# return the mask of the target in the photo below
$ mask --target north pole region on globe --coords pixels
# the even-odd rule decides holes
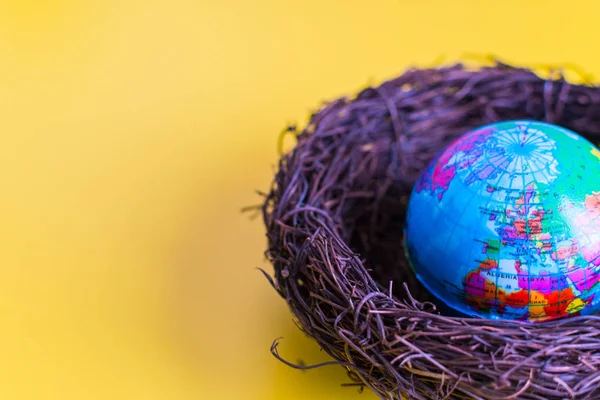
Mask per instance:
[[[441,303],[463,314],[474,317],[538,322],[574,315],[596,313],[600,300],[600,151],[587,140],[573,132],[558,126],[534,121],[506,121],[481,127],[465,134],[453,142],[432,161],[416,182],[409,200],[404,235],[405,250],[411,266],[420,281]]]

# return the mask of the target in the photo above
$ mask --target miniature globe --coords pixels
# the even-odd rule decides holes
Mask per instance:
[[[475,317],[540,322],[574,315],[595,313],[600,303],[600,220],[600,152],[588,141],[572,131],[550,124],[532,121],[507,121],[484,126],[459,137],[436,157],[415,183],[408,203],[404,235],[404,246],[410,265],[420,282],[431,292],[438,303],[448,307],[460,315]]]

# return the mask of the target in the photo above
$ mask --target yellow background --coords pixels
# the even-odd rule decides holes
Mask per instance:
[[[410,65],[430,66],[441,56],[450,61],[466,53],[494,53],[508,61],[529,64],[576,63],[595,75],[600,71],[597,41],[599,10],[594,1],[300,0],[207,1],[153,0],[52,1],[0,0],[0,399],[178,399],[374,399],[369,393],[359,397],[355,388],[340,388],[347,375],[338,367],[303,372],[287,368],[272,357],[268,350],[273,339],[282,335],[281,354],[290,360],[316,363],[326,359],[316,346],[296,331],[287,308],[255,268],[271,269],[262,256],[265,245],[263,224],[239,213],[241,207],[259,202],[254,189],[267,190],[277,156],[277,134],[289,122],[305,123],[307,113],[323,101],[397,74]]]

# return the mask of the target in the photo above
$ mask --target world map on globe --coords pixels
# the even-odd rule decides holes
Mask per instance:
[[[404,232],[405,250],[411,266],[421,283],[442,303],[463,314],[488,318],[539,322],[572,315],[594,313],[598,309],[600,284],[600,178],[600,151],[587,140],[571,131],[555,125],[533,121],[507,121],[481,127],[462,136],[453,142],[432,161],[416,182],[409,200]]]

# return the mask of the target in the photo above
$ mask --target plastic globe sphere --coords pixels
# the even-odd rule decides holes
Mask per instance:
[[[539,322],[575,315],[596,313],[600,301],[600,158],[600,153],[596,147],[576,133],[555,125],[533,121],[508,121],[487,125],[466,133],[453,142],[432,161],[416,182],[408,203],[404,235],[404,246],[409,263],[421,283],[431,292],[438,302],[461,314],[474,317]]]

